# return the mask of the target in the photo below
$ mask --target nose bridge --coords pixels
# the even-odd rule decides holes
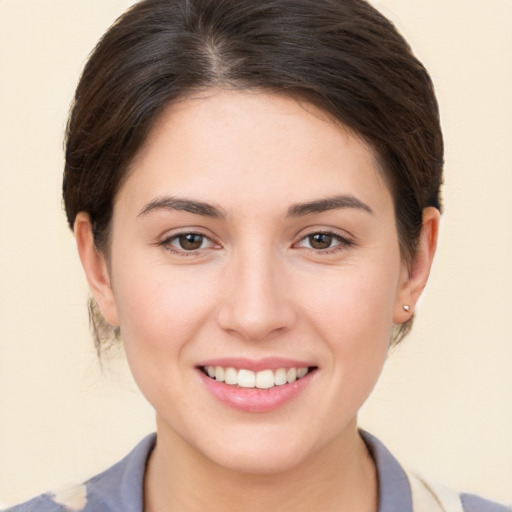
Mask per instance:
[[[292,325],[295,317],[291,302],[287,298],[288,294],[286,290],[286,276],[280,258],[268,244],[251,244],[235,251],[229,265],[230,267],[226,273],[226,280],[221,292],[222,296],[218,319],[220,325],[224,330],[235,332],[241,337],[247,340],[257,341],[268,338]]]

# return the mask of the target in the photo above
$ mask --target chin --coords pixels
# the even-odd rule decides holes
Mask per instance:
[[[256,474],[265,475],[283,473],[298,467],[311,457],[320,449],[315,440],[309,437],[307,431],[302,428],[284,429],[275,424],[257,428],[242,428],[235,432],[231,431],[224,436],[220,436],[215,439],[204,439],[194,448],[216,465],[241,474]]]
[[[239,451],[238,452],[231,449],[221,454],[217,453],[213,455],[211,460],[217,465],[226,469],[240,474],[265,475],[269,475],[283,473],[290,471],[299,466],[307,459],[307,454],[299,451],[291,447],[280,447],[274,446],[261,448],[255,447],[249,450]]]

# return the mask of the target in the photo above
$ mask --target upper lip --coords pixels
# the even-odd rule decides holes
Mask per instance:
[[[217,366],[225,368],[231,367],[238,369],[247,369],[255,372],[268,369],[275,370],[282,368],[299,368],[316,366],[310,361],[301,360],[279,357],[267,357],[259,359],[250,359],[242,357],[230,357],[226,358],[220,358],[210,359],[203,361],[198,364],[198,367]]]

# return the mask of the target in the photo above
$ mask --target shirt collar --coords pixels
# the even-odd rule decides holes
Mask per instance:
[[[94,506],[107,504],[112,512],[143,512],[143,502],[144,475],[148,459],[156,443],[156,434],[151,434],[142,440],[126,457],[106,471],[86,482],[88,503],[86,510],[96,510]],[[378,512],[413,512],[411,491],[409,482],[406,474],[398,462],[382,443],[377,438],[361,429],[360,433],[372,456],[377,468],[379,489],[379,507]]]
[[[375,437],[364,431],[360,430],[360,433],[368,448],[376,465],[378,475],[379,493],[379,505],[378,512],[413,512],[411,488],[406,474],[398,462],[383,444]]]

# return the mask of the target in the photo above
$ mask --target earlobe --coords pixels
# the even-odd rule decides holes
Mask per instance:
[[[113,326],[119,326],[117,309],[114,294],[112,287],[107,263],[104,255],[98,251],[94,243],[92,230],[92,226],[89,215],[84,212],[79,212],[76,217],[74,224],[74,232],[80,259],[91,291],[106,321]]]
[[[394,323],[398,324],[406,322],[411,317],[414,312],[415,306],[421,294],[427,283],[436,249],[438,238],[440,215],[439,211],[433,207],[428,207],[423,210],[422,228],[419,240],[417,250],[414,256],[413,260],[408,268],[404,266],[402,280],[396,302],[395,306]]]

